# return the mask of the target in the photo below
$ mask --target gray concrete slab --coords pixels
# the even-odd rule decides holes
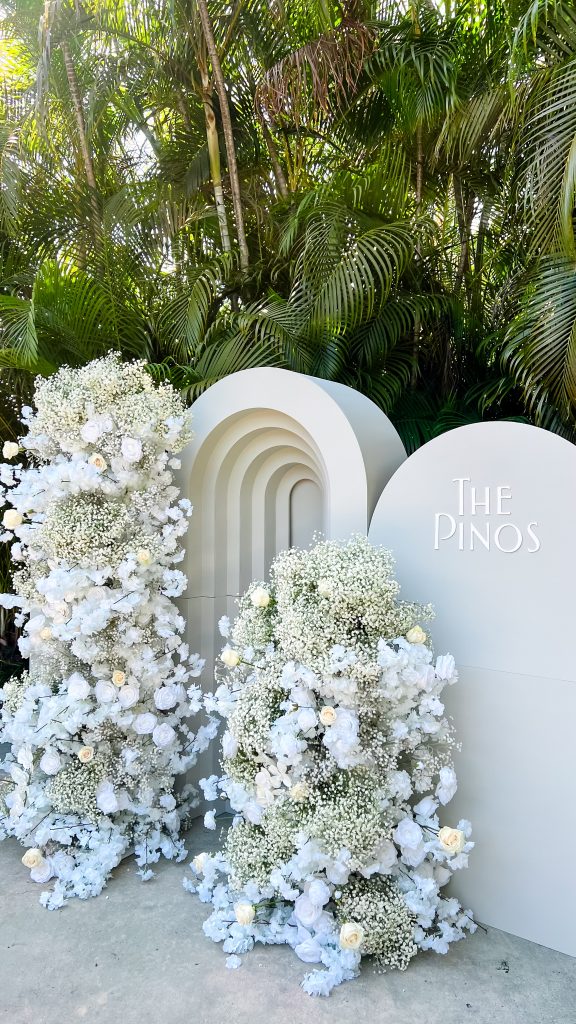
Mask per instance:
[[[376,974],[367,964],[359,980],[340,986],[329,999],[310,999],[298,986],[306,968],[287,947],[258,948],[246,956],[238,971],[227,970],[222,950],[204,937],[201,926],[208,909],[181,888],[185,865],[160,863],[157,878],[143,885],[130,858],[118,868],[104,893],[94,901],[73,901],[63,910],[49,913],[38,904],[39,891],[20,864],[21,848],[12,840],[0,843],[0,1024],[264,1024],[319,1024],[330,1021],[347,1024],[576,1024],[576,960],[496,930],[481,931],[455,946],[445,958],[432,953],[420,954],[405,973]],[[197,824],[190,834],[188,846],[192,855],[218,839]]]

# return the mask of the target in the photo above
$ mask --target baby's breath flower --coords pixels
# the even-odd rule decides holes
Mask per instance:
[[[375,955],[383,966],[404,970],[417,951],[414,939],[415,923],[397,886],[390,879],[378,877],[366,879],[356,877],[344,888],[337,905],[337,918],[346,934],[353,933],[348,924],[353,921],[358,934],[363,953]]]

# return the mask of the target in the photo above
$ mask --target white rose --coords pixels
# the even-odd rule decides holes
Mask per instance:
[[[83,440],[89,443],[94,443],[99,439],[103,431],[100,423],[96,420],[89,420],[80,428],[80,434]]]
[[[332,726],[336,721],[338,716],[335,708],[329,705],[326,705],[321,708],[319,715],[320,721],[324,726]]]
[[[317,717],[315,711],[311,708],[303,708],[298,715],[298,726],[302,732],[307,732],[315,727],[317,723]]]
[[[307,888],[307,894],[312,903],[317,906],[324,906],[330,899],[331,891],[328,885],[321,879],[314,879]]]
[[[361,925],[354,922],[345,922],[341,927],[339,937],[340,946],[345,949],[359,950],[365,936],[365,932]]]
[[[426,847],[424,842],[422,842],[415,848],[402,847],[402,859],[404,863],[411,867],[419,867],[425,859],[426,855]]]
[[[102,472],[107,469],[107,463],[104,457],[99,453],[93,453],[88,460],[90,464],[94,466],[97,470]]]
[[[122,687],[126,681],[126,674],[121,670],[116,669],[112,675],[112,680],[113,684],[117,687]]]
[[[45,861],[42,851],[38,848],[30,848],[24,854],[21,859],[24,866],[30,869],[37,868],[43,865]]]
[[[152,557],[149,549],[142,548],[137,551],[136,557],[140,565],[149,566],[152,561]]]
[[[438,839],[443,849],[447,852],[453,854],[461,853],[464,849],[466,842],[465,834],[462,830],[445,826],[440,829],[438,835]]]
[[[234,904],[234,911],[237,923],[244,926],[250,925],[254,920],[256,913],[254,905],[247,902],[242,901]]]
[[[208,853],[202,852],[194,857],[192,863],[194,868],[198,874],[203,874],[208,857]]]
[[[118,699],[121,706],[125,709],[127,709],[133,706],[138,702],[140,694],[138,685],[132,684],[127,684],[120,688],[118,692]]]
[[[118,810],[118,801],[112,783],[108,781],[102,781],[96,789],[96,799],[97,805],[101,812],[107,815],[113,813]]]
[[[411,818],[406,817],[399,823],[394,832],[394,840],[400,847],[410,849],[415,849],[419,846],[423,839],[423,833],[420,825]]]
[[[86,764],[92,761],[94,757],[94,748],[91,746],[83,746],[78,752],[78,758],[82,764]]]
[[[110,703],[116,700],[117,694],[116,688],[109,682],[104,680],[100,680],[96,683],[95,690],[96,699],[101,703]]]
[[[320,963],[322,956],[323,948],[315,938],[308,938],[294,947],[294,951],[301,961],[307,963]]]
[[[73,673],[69,678],[67,682],[67,692],[71,700],[83,700],[90,694],[90,686],[86,679],[79,673]]]
[[[240,663],[241,659],[239,653],[227,645],[223,650],[220,656],[220,660],[229,668],[234,668]]]
[[[271,596],[269,592],[264,588],[259,586],[254,589],[251,594],[250,597],[252,605],[257,608],[265,608],[270,604]]]
[[[296,918],[305,928],[309,929],[314,926],[321,916],[322,912],[322,908],[312,902],[308,895],[303,894],[295,900],[294,907],[294,913]]]
[[[333,590],[331,582],[324,578],[319,580],[318,585],[318,591],[321,597],[330,598],[333,594]]]
[[[393,841],[386,839],[381,842],[374,856],[378,863],[380,870],[390,869],[397,862],[397,851]]]
[[[156,690],[154,694],[154,701],[157,708],[164,711],[169,710],[175,706],[178,702],[178,695],[173,686],[167,685],[168,686],[163,686]]]
[[[39,765],[41,770],[48,776],[56,775],[62,766],[62,762],[59,754],[55,751],[47,749],[42,756]]]
[[[303,802],[309,797],[309,787],[305,782],[301,781],[294,784],[289,791],[291,799],[296,802]]]
[[[337,736],[339,740],[344,741],[348,744],[352,743],[357,739],[358,733],[359,723],[357,714],[349,708],[340,708],[337,713],[332,707],[331,709],[336,716],[332,731]]]
[[[38,884],[44,884],[49,881],[53,874],[52,866],[48,860],[44,860],[42,864],[32,869],[30,875],[31,880]]]
[[[164,748],[170,745],[176,738],[176,731],[167,723],[162,723],[155,727],[152,734],[153,741],[156,746],[160,748]]]
[[[41,640],[46,641],[50,640],[52,637],[52,632],[51,628],[46,626],[41,629],[39,635]]]
[[[417,645],[426,643],[427,635],[419,625],[410,628],[406,634],[406,638],[409,643]]]
[[[20,452],[20,447],[17,443],[9,441],[5,441],[3,447],[2,454],[5,459],[9,460],[16,456]]]
[[[126,436],[122,438],[121,447],[121,453],[126,462],[133,463],[138,462],[142,456],[142,445],[140,440]]]
[[[153,713],[148,712],[139,714],[133,720],[132,727],[137,734],[142,735],[151,734],[156,726],[157,722],[157,717]]]
[[[10,529],[14,529],[21,525],[23,521],[23,515],[15,509],[8,509],[3,516],[2,522],[5,528]]]

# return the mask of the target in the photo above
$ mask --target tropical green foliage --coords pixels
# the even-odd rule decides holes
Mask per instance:
[[[442,430],[484,417],[524,417],[576,440],[576,241],[574,231],[576,175],[576,11],[569,0],[381,0],[232,0],[229,5],[203,0],[11,0],[3,5],[0,64],[0,385],[7,395],[25,395],[32,373],[49,373],[62,362],[79,363],[112,347],[147,359],[157,377],[168,377],[192,397],[229,372],[257,365],[277,365],[344,382],[363,391],[391,415],[411,449]],[[0,428],[7,437],[12,421],[9,407]]]

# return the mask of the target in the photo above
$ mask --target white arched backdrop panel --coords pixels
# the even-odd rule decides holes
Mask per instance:
[[[454,877],[454,892],[475,910],[479,920],[576,956],[576,816],[574,812],[576,781],[576,660],[574,656],[574,600],[572,594],[575,572],[576,446],[551,433],[522,423],[478,423],[453,430],[423,446],[402,465],[386,487],[372,519],[369,538],[394,550],[404,597],[432,602],[437,612],[431,631],[438,652],[450,651],[457,659],[461,681],[447,694],[446,707],[453,714],[462,749],[456,760],[460,789],[445,813],[446,825],[459,817],[471,818],[477,845],[470,857],[470,868]]]
[[[345,537],[355,532],[366,533],[370,516],[387,480],[407,456],[394,426],[371,401],[348,387],[282,370],[263,368],[232,374],[206,391],[193,405],[195,438],[183,453],[178,485],[195,506],[187,539],[184,568],[190,584],[180,604],[187,621],[187,637],[191,647],[207,659],[205,679],[210,680],[215,656],[222,643],[216,628],[222,614],[234,615],[236,598],[253,579],[264,579],[274,555],[294,544],[308,545],[317,531],[328,537]],[[212,752],[199,767],[201,773],[211,770],[216,754]]]
[[[572,812],[576,763],[576,662],[572,654],[572,601],[569,588],[574,576],[573,520],[576,503],[576,447],[544,430],[513,423],[485,423],[456,429],[427,444],[407,460],[398,435],[387,417],[366,398],[344,386],[280,370],[256,369],[234,374],[212,387],[194,404],[196,438],[183,453],[180,486],[195,506],[187,541],[185,569],[191,583],[182,601],[191,647],[207,658],[207,683],[220,642],[216,623],[222,614],[234,615],[236,597],[253,578],[264,578],[275,553],[291,545],[307,545],[317,530],[329,538],[345,538],[362,531],[394,552],[405,598],[435,603],[438,617],[431,630],[438,650],[456,655],[462,679],[447,698],[463,748],[458,756],[459,792],[446,815],[472,818],[477,843],[467,872],[460,873],[454,889],[483,922],[576,955],[576,887],[572,882],[576,857],[576,819]],[[214,769],[214,751],[201,767],[202,774]]]

